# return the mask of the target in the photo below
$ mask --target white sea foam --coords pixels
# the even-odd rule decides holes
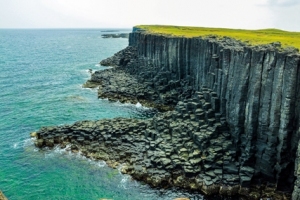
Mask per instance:
[[[125,165],[124,163],[120,165],[119,165],[117,169],[118,169],[119,174],[121,178],[120,183],[118,185],[119,188],[125,189],[129,189],[133,187],[137,186],[137,182],[134,180],[133,180],[131,176],[127,174],[123,174],[121,171],[122,169]]]
[[[34,138],[28,138],[30,139],[26,139],[22,141],[14,143],[12,146],[12,148],[17,149],[24,148],[30,146],[32,146],[33,145],[35,140],[37,139]]]
[[[102,167],[106,166],[106,162],[105,161],[101,161],[88,159],[88,162],[92,165],[102,168]]]
[[[46,152],[45,153],[45,158],[51,158],[62,155],[69,156],[69,153],[70,145],[68,145],[64,148],[60,148],[59,146],[55,146],[53,149],[45,148]]]
[[[59,146],[55,146],[53,149],[49,149],[45,148],[46,150],[45,155],[44,155],[46,159],[51,158],[59,157],[62,156],[69,159],[73,159],[82,160],[86,161],[92,165],[96,166],[100,168],[106,166],[106,162],[101,160],[95,160],[88,158],[87,158],[84,156],[83,156],[81,151],[79,151],[75,153],[71,151],[71,145],[68,145],[64,148],[60,148]]]
[[[144,106],[140,103],[139,102],[135,104],[127,103],[122,103],[118,101],[117,101],[113,103],[116,105],[114,106],[126,107],[136,108],[138,109],[145,110],[149,110],[152,109]]]
[[[122,168],[126,165],[124,163],[120,164],[117,168],[117,169],[120,175],[121,173],[122,175],[121,169],[122,171]]]
[[[127,184],[128,186],[128,182],[131,178],[131,176],[127,175],[123,175],[121,180],[119,184],[118,185],[119,188],[128,189]]]
[[[98,90],[97,86],[96,88],[88,88],[82,87],[82,86],[81,84],[81,89],[90,91],[95,92],[97,90]]]
[[[31,146],[34,145],[34,141],[37,139],[33,138],[28,138],[30,139],[25,139],[23,142],[23,147]]]
[[[109,101],[108,98],[99,98],[99,100],[104,101]]]
[[[135,106],[138,108],[139,108],[143,107],[141,103],[138,102]]]

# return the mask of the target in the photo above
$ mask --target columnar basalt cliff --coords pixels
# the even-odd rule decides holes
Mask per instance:
[[[168,71],[175,74],[178,80],[190,77],[192,89],[197,90],[204,86],[208,87],[215,92],[220,101],[220,114],[225,117],[229,125],[233,144],[236,148],[237,160],[240,164],[239,174],[245,166],[253,168],[253,180],[258,181],[268,180],[276,183],[278,188],[292,187],[294,179],[294,166],[299,137],[300,93],[300,69],[299,54],[292,52],[277,52],[276,44],[272,45],[255,47],[247,47],[242,44],[225,38],[221,41],[211,38],[206,39],[196,38],[172,38],[161,36],[137,33],[133,33],[130,37],[130,46],[136,46],[138,50],[138,56],[143,56],[152,60],[158,66],[164,67]]]
[[[220,39],[215,37],[197,38],[175,37],[152,34],[134,29],[129,38],[129,47],[100,63],[117,67],[104,71],[95,72],[89,82],[100,86],[99,97],[134,102],[143,102],[147,105],[160,105],[156,108],[163,108],[161,105],[167,105],[167,110],[176,110],[156,115],[153,119],[132,121],[123,119],[94,122],[85,122],[69,126],[42,129],[37,132],[37,146],[42,147],[70,143],[80,146],[84,144],[92,146],[83,147],[90,157],[127,163],[125,171],[134,177],[155,186],[169,185],[199,190],[207,194],[233,195],[238,194],[254,199],[269,197],[276,199],[287,198],[279,191],[292,193],[292,199],[300,199],[300,145],[298,149],[300,133],[300,54],[294,49],[279,50],[278,43],[253,47],[229,38]],[[104,146],[99,149],[105,153],[105,158],[93,155],[98,144]],[[124,73],[133,78],[124,81]],[[109,74],[122,74],[117,77]],[[118,85],[118,79],[122,86]]]

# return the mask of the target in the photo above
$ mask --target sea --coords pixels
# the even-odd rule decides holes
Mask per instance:
[[[149,200],[172,199],[182,197],[188,197],[192,199],[205,199],[200,195],[176,189],[158,189],[152,188],[145,184],[133,180],[130,176],[121,174],[118,169],[109,168],[105,162],[92,160],[56,147],[52,149],[39,149],[34,146],[34,139],[30,139],[30,133],[39,129],[44,126],[53,126],[73,123],[82,120],[97,120],[117,117],[138,118],[147,118],[153,116],[153,111],[138,104],[124,104],[97,98],[97,89],[88,89],[81,87],[90,77],[90,70],[105,70],[98,64],[101,60],[114,54],[128,45],[128,39],[122,38],[102,38],[101,34],[116,33],[127,33],[131,30],[85,29],[0,29],[0,188],[9,200],[97,200],[102,199],[125,200]]]

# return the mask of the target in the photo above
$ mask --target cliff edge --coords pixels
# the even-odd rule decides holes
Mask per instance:
[[[203,86],[210,89],[217,95],[219,106],[217,112],[226,119],[230,130],[230,134],[235,151],[235,162],[238,162],[236,174],[243,178],[244,169],[249,169],[247,175],[251,174],[250,182],[255,182],[259,184],[266,182],[275,184],[277,189],[289,191],[293,190],[294,182],[297,176],[298,163],[296,159],[299,139],[300,91],[300,71],[299,53],[295,51],[281,51],[276,48],[276,43],[258,46],[248,46],[241,42],[226,38],[218,39],[213,37],[199,38],[172,37],[149,34],[137,31],[131,34],[129,45],[137,47],[138,56],[152,60],[154,65],[163,67],[166,71],[175,75],[178,80],[190,78],[190,85],[195,91],[199,91]],[[294,198],[298,200],[298,189],[296,180],[294,191]]]
[[[254,46],[231,38],[211,36],[191,38],[150,33],[135,27],[129,38],[129,47],[117,53],[112,57],[101,62],[104,65],[116,66],[115,68],[93,73],[90,82],[100,86],[98,95],[112,100],[121,99],[132,102],[141,100],[150,105],[166,105],[170,111],[157,114],[154,118],[146,120],[118,119],[110,120],[86,121],[54,128],[43,128],[36,133],[37,139],[36,145],[40,147],[47,146],[72,144],[71,150],[75,151],[81,149],[86,156],[105,160],[111,163],[125,163],[122,171],[154,186],[176,186],[201,191],[206,194],[239,195],[252,199],[267,198],[280,199],[291,198],[288,194],[292,194],[292,199],[300,199],[300,167],[299,162],[300,150],[298,146],[300,135],[300,56],[297,50],[293,48],[282,50],[276,42],[269,44]],[[131,78],[125,80],[124,75]]]

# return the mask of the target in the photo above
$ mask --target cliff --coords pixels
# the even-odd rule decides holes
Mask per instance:
[[[190,79],[190,85],[197,92],[204,86],[215,92],[220,101],[218,111],[226,120],[229,126],[233,145],[236,151],[236,162],[239,162],[239,174],[243,173],[243,167],[249,167],[253,168],[251,181],[259,183],[268,182],[274,183],[279,190],[292,190],[297,173],[298,164],[295,160],[299,142],[300,110],[300,55],[296,52],[278,51],[275,44],[253,47],[247,46],[242,43],[225,38],[220,40],[213,38],[184,38],[161,36],[137,31],[130,35],[129,45],[137,47],[138,56],[151,59],[156,66],[160,66],[176,76],[176,80]],[[294,191],[294,199],[300,198]],[[299,188],[295,186],[295,192]]]
[[[300,54],[293,48],[283,50],[278,47],[278,43],[254,46],[226,37],[218,38],[214,36],[189,38],[169,36],[151,33],[135,28],[129,37],[129,47],[102,61],[102,65],[116,66],[115,68],[96,72],[91,76],[90,85],[99,85],[98,97],[125,102],[142,102],[160,109],[164,104],[169,112],[159,113],[151,119],[143,120],[116,119],[112,120],[86,121],[54,128],[43,128],[36,133],[38,147],[58,145],[65,147],[68,142],[72,144],[71,150],[76,152],[79,148],[86,156],[105,160],[109,163],[126,163],[121,171],[131,174],[135,178],[155,186],[174,186],[201,191],[206,194],[240,195],[254,199],[264,198],[283,199],[287,197],[282,192],[293,193],[293,199],[300,199],[300,162],[300,151],[298,147],[300,132]]]

